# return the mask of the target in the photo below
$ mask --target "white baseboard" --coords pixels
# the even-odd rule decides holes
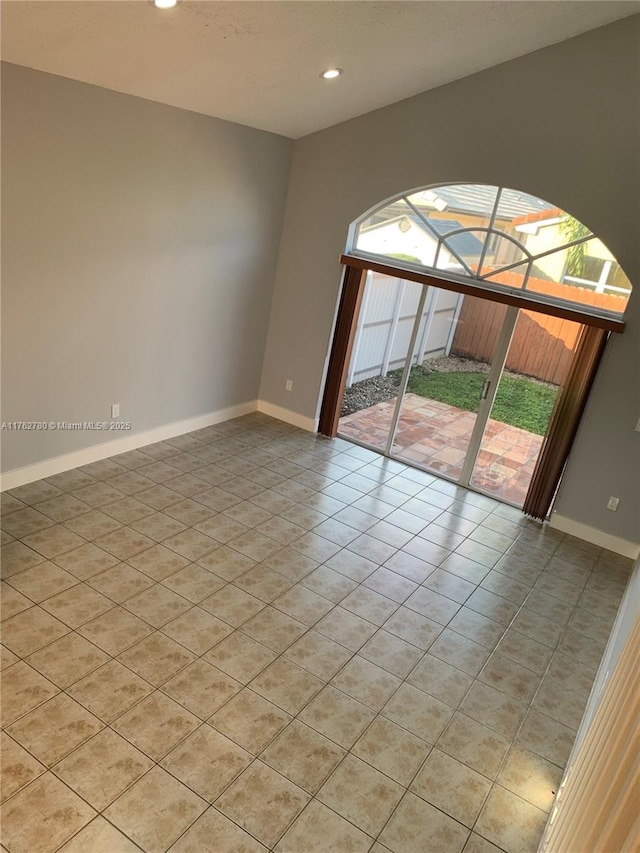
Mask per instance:
[[[263,400],[259,400],[257,404],[257,410],[262,413],[310,432],[317,432],[317,420],[310,418]]]
[[[631,559],[637,559],[640,555],[640,544],[632,542],[605,532],[567,517],[552,513],[550,520],[551,527]]]
[[[247,402],[185,420],[168,424],[142,432],[124,436],[114,440],[62,455],[3,473],[0,478],[0,491],[4,491],[103,459],[160,441],[181,435],[254,412],[258,409],[258,401],[252,400]]]

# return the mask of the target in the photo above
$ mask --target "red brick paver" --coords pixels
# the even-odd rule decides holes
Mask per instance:
[[[420,466],[454,479],[459,478],[476,417],[473,413],[410,393],[406,393],[392,451],[394,455]],[[498,498],[502,498],[521,506],[524,501],[543,437],[490,418],[487,425],[471,481],[472,485]],[[382,450],[386,445],[396,400],[390,400],[339,419],[339,435],[345,438],[353,438]]]

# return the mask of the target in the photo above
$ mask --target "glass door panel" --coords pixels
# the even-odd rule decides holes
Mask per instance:
[[[523,505],[560,386],[566,381],[582,325],[529,310],[523,311],[499,303],[368,271],[347,374],[338,435],[518,506]]]
[[[581,328],[580,324],[527,310],[520,311],[508,351],[504,370],[501,377],[469,482],[471,486],[491,495],[519,506],[523,504],[559,389],[567,377]]]
[[[507,306],[470,296],[430,287],[427,297],[425,315],[416,334],[408,378],[391,447],[393,456],[457,481],[461,479],[466,460],[475,453],[495,387],[510,334]]]
[[[386,452],[393,424],[402,373],[405,365],[417,311],[422,300],[423,285],[368,271],[348,371],[338,430],[338,435]]]

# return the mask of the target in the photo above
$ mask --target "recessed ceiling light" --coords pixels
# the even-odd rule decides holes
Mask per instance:
[[[175,7],[177,3],[177,0],[153,0],[154,6],[159,9],[167,9]]]
[[[321,73],[319,76],[324,79],[334,79],[338,77],[343,74],[343,69],[339,68],[329,68]]]

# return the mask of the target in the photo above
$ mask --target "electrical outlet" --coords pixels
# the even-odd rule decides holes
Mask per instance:
[[[293,387],[293,381],[289,379],[285,381],[285,390],[289,392],[290,391],[292,391]]]
[[[619,503],[619,498],[615,497],[616,496],[611,496],[608,501],[606,509],[613,511],[616,511],[618,507]]]
[[[640,432],[640,418],[639,418],[636,424],[635,429],[636,431]]]
[[[120,413],[120,404],[118,403],[114,403],[111,407],[111,418],[114,419],[119,417]]]

